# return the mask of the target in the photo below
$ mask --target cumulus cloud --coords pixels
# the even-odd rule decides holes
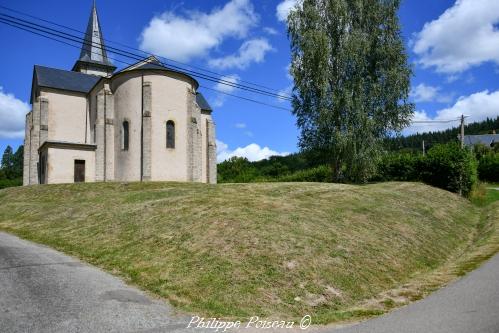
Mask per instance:
[[[299,0],[285,0],[278,4],[276,8],[276,15],[278,20],[281,21],[286,22],[289,14],[294,7],[298,4]]]
[[[182,15],[169,11],[154,17],[143,30],[140,37],[140,48],[144,51],[180,61],[188,61],[193,58],[206,55],[208,51],[220,45],[228,37],[245,38],[249,30],[257,24],[258,16],[254,10],[250,0],[231,0],[224,7],[214,9],[209,14],[196,11],[190,11]]]
[[[214,89],[219,90],[217,91],[223,92],[217,94],[212,102],[213,106],[216,107],[222,107],[225,102],[227,96],[222,93],[232,93],[236,88],[230,84],[236,84],[240,81],[240,77],[236,74],[230,74],[232,75],[223,76],[222,75],[221,80],[225,81],[225,83],[219,82],[218,83],[214,85]]]
[[[429,116],[425,111],[416,111],[413,120],[416,121],[424,121],[433,120],[439,121],[456,120],[455,122],[443,123],[419,124],[414,124],[404,131],[405,134],[420,132],[437,131],[457,126],[459,124],[458,119],[462,114],[469,116],[469,122],[475,122],[484,120],[487,118],[494,118],[499,116],[499,91],[491,92],[487,90],[467,96],[461,96],[453,106],[437,111],[434,117]]]
[[[277,30],[271,27],[265,27],[264,26],[263,31],[270,35],[277,35],[279,34]]]
[[[499,30],[496,26],[499,22],[499,0],[458,0],[452,7],[448,9],[437,19],[425,24],[422,30],[416,34],[412,43],[414,52],[420,57],[418,62],[424,67],[434,67],[438,72],[450,74],[462,72],[470,68],[491,60],[499,65]]]
[[[18,99],[12,94],[4,92],[3,87],[0,86],[0,138],[24,138],[25,120],[25,115],[30,111],[30,105]]]
[[[208,64],[212,67],[220,69],[230,69],[232,68],[245,69],[252,63],[259,63],[263,62],[265,57],[266,53],[273,50],[267,39],[263,38],[259,38],[253,39],[244,42],[241,46],[236,54],[231,55],[219,58],[209,60]]]
[[[432,86],[421,83],[412,89],[410,94],[413,99],[416,103],[423,102],[430,102],[449,103],[452,99],[452,95],[446,94],[441,93],[441,88],[439,87]]]
[[[229,149],[228,145],[221,141],[217,140],[217,159],[219,163],[230,158],[234,156],[245,157],[250,161],[256,161],[260,160],[265,159],[271,156],[284,156],[290,154],[287,152],[279,152],[272,150],[266,146],[262,148],[257,143],[252,143],[244,147],[239,147],[233,150]]]

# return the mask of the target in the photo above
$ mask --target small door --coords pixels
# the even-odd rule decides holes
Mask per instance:
[[[75,183],[80,182],[85,182],[85,160],[75,160],[74,163],[74,181]]]

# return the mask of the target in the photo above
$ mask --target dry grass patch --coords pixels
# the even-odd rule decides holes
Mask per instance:
[[[311,313],[314,323],[324,323],[381,313],[404,299],[410,299],[403,289],[395,296],[379,297],[435,270],[461,255],[476,240],[479,210],[464,199],[445,191],[415,183],[388,183],[362,186],[310,183],[268,183],[211,185],[176,183],[100,183],[92,184],[48,185],[0,190],[0,229],[46,244],[101,267],[150,292],[165,298],[181,309],[209,316],[244,319],[254,315],[284,319],[295,319]],[[365,306],[374,299],[375,306]]]

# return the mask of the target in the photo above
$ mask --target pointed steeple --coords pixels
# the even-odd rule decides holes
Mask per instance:
[[[77,71],[90,74],[105,76],[112,73],[116,68],[108,59],[105,47],[104,40],[98,17],[96,5],[94,0],[91,11],[79,59],[78,59],[73,68],[73,71]]]

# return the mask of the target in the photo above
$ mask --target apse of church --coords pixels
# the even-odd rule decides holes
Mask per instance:
[[[71,71],[35,65],[34,70],[31,97],[32,110],[26,117],[24,172],[23,185],[38,184],[107,181],[187,181],[216,183],[216,152],[215,125],[212,118],[212,109],[198,89],[199,85],[195,79],[185,73],[166,67],[156,58],[151,56],[133,65],[118,71],[108,58],[96,7],[93,5],[80,55]]]

